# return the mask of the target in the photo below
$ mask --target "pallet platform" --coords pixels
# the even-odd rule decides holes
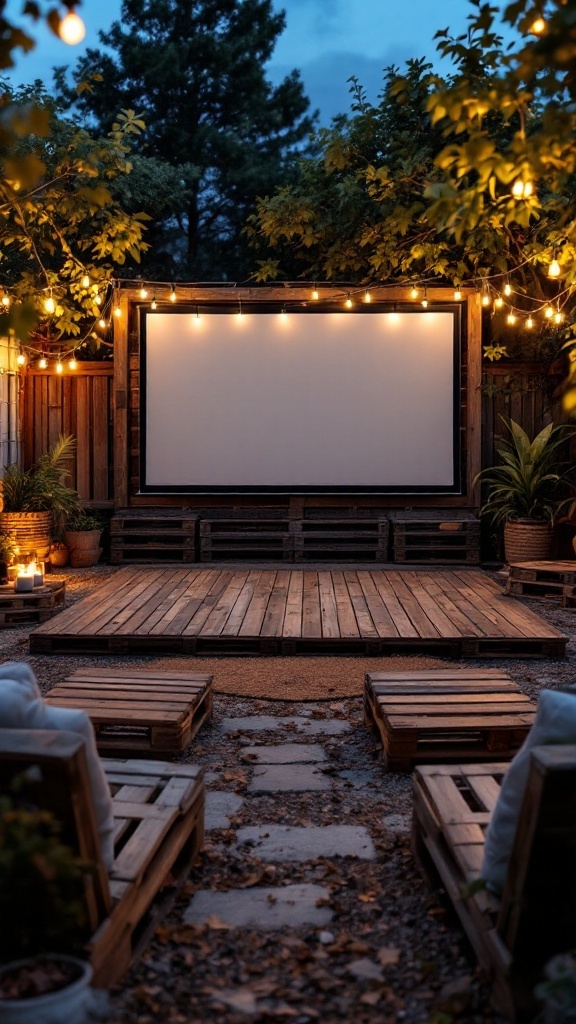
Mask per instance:
[[[513,757],[524,740],[535,718],[536,705],[524,695],[506,672],[482,669],[431,669],[427,671],[368,673],[365,680],[365,722],[380,738],[388,770],[408,773],[416,764],[433,762],[482,761]]]
[[[282,518],[234,518],[203,519],[200,523],[200,558],[202,562],[221,560],[227,561],[239,559],[260,560],[278,560],[292,561],[293,548],[289,530],[289,520]]]
[[[500,587],[480,570],[388,570],[377,568],[320,570],[238,566],[232,568],[162,566],[121,568],[84,598],[30,634],[30,649],[33,653],[202,654],[382,654],[432,652],[450,657],[563,657],[568,638],[527,607],[502,594]]]
[[[113,515],[110,525],[111,563],[115,565],[137,563],[164,562],[168,560],[187,563],[196,561],[197,553],[197,533],[198,515],[190,511],[179,509],[143,509],[120,510]]]
[[[333,516],[292,520],[290,525],[294,562],[327,560],[336,561],[367,561],[386,562],[388,557],[389,522],[387,518],[374,519],[357,517],[352,519]]]
[[[414,510],[390,513],[390,522],[392,530],[392,554],[394,562],[403,562],[415,564],[453,563],[478,564],[480,557],[480,520],[472,513],[464,511],[447,509],[436,513],[425,510]]]
[[[505,590],[507,594],[529,598],[539,598],[545,597],[559,598],[563,607],[576,607],[576,561],[542,561],[541,562],[519,563],[510,566]]]
[[[0,586],[0,629],[28,623],[35,624],[46,622],[65,605],[65,581],[46,581],[43,587],[38,587],[30,592],[15,592],[12,583]]]
[[[80,669],[57,684],[45,697],[46,702],[54,705],[82,709],[89,715],[93,723],[98,749],[104,753],[123,753],[162,757],[177,757],[187,747],[202,725],[213,714],[212,676],[173,671],[149,671],[142,669],[124,670],[91,668]]]

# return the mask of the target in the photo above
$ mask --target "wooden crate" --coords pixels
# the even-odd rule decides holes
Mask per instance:
[[[200,561],[235,560],[276,560],[291,561],[293,557],[292,539],[289,530],[289,518],[228,518],[221,517],[213,519],[202,519],[200,523]]]
[[[322,560],[345,561],[386,561],[388,557],[388,546],[389,524],[387,518],[351,518],[333,515],[328,517],[318,517],[293,520],[290,524],[290,528],[293,544],[294,558],[295,562]]]
[[[443,892],[452,904],[493,990],[493,1000],[504,1019],[529,1024],[539,1018],[534,989],[546,962],[554,955],[573,948],[576,942],[574,854],[576,850],[576,746],[555,745],[534,748],[504,889],[501,896],[492,895],[484,887],[472,884],[481,878],[486,828],[494,810],[507,763],[417,766],[414,777],[412,850],[427,878],[439,879]]]
[[[46,702],[56,705],[83,709],[90,717],[94,727],[97,745],[102,752],[137,752],[160,757],[176,757],[187,747],[203,723],[212,716],[213,701],[211,676],[176,671],[96,669],[80,669],[56,685],[46,696]]]
[[[528,598],[536,598],[547,597],[558,598],[564,607],[574,607],[576,603],[576,561],[541,561],[540,562],[518,563],[509,567],[509,574],[506,584],[506,593],[515,596],[520,596]]]
[[[6,628],[26,623],[44,623],[64,606],[65,600],[65,581],[45,581],[44,586],[35,588],[32,592],[15,592],[12,583],[0,587],[0,628]]]
[[[148,563],[153,562],[195,562],[197,555],[197,533],[198,515],[188,510],[180,509],[150,509],[121,510],[114,514],[110,524],[110,560],[112,564]]]
[[[390,522],[392,529],[392,553],[394,562],[406,562],[415,564],[452,563],[478,564],[480,559],[480,521],[473,513],[460,510],[444,509],[436,512],[428,510],[413,510],[390,513]]]
[[[427,671],[368,673],[365,679],[365,722],[381,739],[387,766],[391,771],[410,771],[415,764],[434,762],[479,761],[512,757],[523,742],[534,720],[536,705],[522,693],[506,672],[486,669],[431,669]]]

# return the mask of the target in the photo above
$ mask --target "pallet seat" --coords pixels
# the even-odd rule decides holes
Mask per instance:
[[[388,770],[407,772],[419,763],[469,760],[474,761],[512,758],[521,745],[534,721],[537,707],[519,688],[505,671],[491,669],[445,669],[367,673],[365,679],[364,702],[366,724],[380,739]]]
[[[48,705],[77,708],[86,712],[91,719],[98,749],[105,754],[125,753],[130,756],[177,757],[189,744],[203,724],[211,718],[213,706],[212,676],[180,671],[134,669],[86,668],[78,670],[54,686],[44,699]]]
[[[203,843],[205,791],[202,767],[145,760],[101,760],[113,797],[114,833],[114,860],[108,872],[102,862],[83,737],[75,733],[55,730],[0,729],[0,791],[6,792],[12,778],[29,769],[28,776],[34,779],[34,801],[42,808],[52,811],[62,826],[61,840],[93,867],[85,880],[85,897],[89,929],[85,950],[93,968],[95,987],[106,987],[118,981],[141,951],[189,874]]]
[[[529,773],[502,895],[498,896],[473,885],[481,877],[486,829],[493,812],[508,764],[418,765],[413,775],[414,792],[412,846],[416,860],[429,877],[431,869],[450,900],[492,988],[494,1003],[506,1019],[521,1022],[533,1021],[538,1008],[533,989],[542,976],[543,966],[552,956],[569,951],[576,945],[576,871],[576,745],[550,745],[533,747]]]

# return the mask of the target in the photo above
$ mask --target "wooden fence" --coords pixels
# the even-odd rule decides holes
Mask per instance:
[[[71,469],[70,485],[76,488],[83,503],[88,506],[99,507],[112,506],[113,500],[113,364],[109,362],[80,362],[74,372],[65,367],[63,374],[29,368],[25,377],[20,413],[22,462],[27,467],[47,450],[61,434],[74,435],[77,441],[76,459]]]
[[[66,371],[60,375],[31,368],[26,372],[21,409],[21,435],[23,464],[29,466],[62,434],[73,434],[77,439],[77,454],[71,480],[86,505],[105,507],[113,504],[113,364],[97,362],[79,363],[77,371]],[[483,369],[482,428],[482,466],[491,465],[495,460],[495,437],[503,431],[499,415],[511,416],[532,436],[553,418],[557,423],[563,420],[560,402],[552,396],[561,378],[546,374],[542,365],[535,362],[508,362],[485,365]]]

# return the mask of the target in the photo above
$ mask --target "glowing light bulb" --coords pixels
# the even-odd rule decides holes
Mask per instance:
[[[505,296],[509,297],[512,293],[512,288],[509,282],[507,282],[504,286],[503,292]]]
[[[107,324],[105,319],[104,318],[100,318],[98,322],[99,327],[103,329],[106,328]]]
[[[23,355],[22,353],[17,356],[16,361],[17,365],[20,366],[24,366],[26,362],[26,358],[24,354]]]
[[[369,291],[367,289],[366,293],[365,291],[364,300],[366,303],[370,303],[371,301],[371,295]]]
[[[497,296],[494,301],[494,304],[495,308],[499,309],[503,307],[504,302],[503,298],[501,296]]]
[[[77,368],[77,361],[75,358],[71,358],[68,362],[68,366],[70,370],[76,370]]]
[[[141,299],[146,299],[148,295],[148,292],[146,288],[142,287],[140,290],[139,294]]]
[[[516,317],[513,313],[509,313],[507,317],[507,324],[512,325],[516,323]]]
[[[412,299],[416,299],[417,298],[419,294],[419,290],[415,287],[414,286],[411,290],[410,294]]]
[[[81,283],[83,288],[88,289],[90,285],[90,278],[88,274],[84,274],[81,280]]]
[[[288,315],[286,311],[285,307],[283,307],[279,315],[282,321],[283,320],[287,320]]]
[[[533,320],[532,316],[529,316],[526,321],[526,327],[529,329],[533,328],[534,324],[534,320]]]
[[[346,299],[345,304],[346,308],[350,309],[353,305],[353,302],[349,294]]]
[[[529,28],[529,33],[536,35],[541,35],[545,32],[547,25],[546,20],[542,16],[538,16],[532,23]]]
[[[547,319],[551,319],[552,318],[554,314],[554,310],[551,306],[547,306],[544,310],[544,315]]]
[[[55,370],[57,374],[62,374],[63,372],[63,365],[62,363],[59,359],[57,363],[56,362]]]
[[[459,302],[462,298],[462,293],[461,291],[458,287],[454,292],[454,300]]]
[[[559,311],[561,310],[557,310],[554,315],[554,323],[558,325],[558,324],[562,323],[563,319],[563,314]]]
[[[1,300],[2,306],[3,306],[7,309],[10,305],[10,297],[5,290]]]
[[[102,298],[99,293],[96,293],[94,300],[95,304],[98,306],[100,306],[102,302]]]
[[[76,45],[82,41],[86,34],[86,29],[83,21],[81,17],[73,11],[69,11],[65,17],[60,22],[58,29],[58,34],[62,41],[69,45]]]
[[[156,310],[157,309],[157,305],[156,296],[154,295],[151,302],[151,308],[152,310]]]
[[[44,308],[46,312],[50,314],[54,313],[55,309],[55,303],[53,297],[50,295],[45,299],[44,304]]]
[[[315,301],[319,300],[319,294],[316,288],[315,286],[311,293],[311,299]]]
[[[196,326],[200,326],[201,324],[201,317],[199,313],[198,307],[196,307],[196,311],[195,315],[194,320]]]
[[[548,276],[551,278],[555,278],[559,277],[561,270],[558,260],[555,257],[550,264],[548,270]]]
[[[423,300],[422,298],[421,303],[421,304],[423,308],[427,308],[428,306],[428,301],[426,292],[425,288]]]
[[[488,292],[484,292],[482,296],[481,302],[482,306],[487,307],[491,304],[491,300],[490,296]]]
[[[43,370],[47,368],[48,363],[46,358],[42,357],[39,361],[38,364],[39,368]]]
[[[172,303],[176,302],[177,297],[176,294],[175,286],[173,284],[171,288],[170,300]]]
[[[533,183],[530,181],[525,181],[521,179],[517,179],[512,186],[512,193],[515,198],[520,199],[528,199],[533,193]]]
[[[121,307],[117,304],[114,308],[114,316],[118,318],[121,317],[122,313]]]

